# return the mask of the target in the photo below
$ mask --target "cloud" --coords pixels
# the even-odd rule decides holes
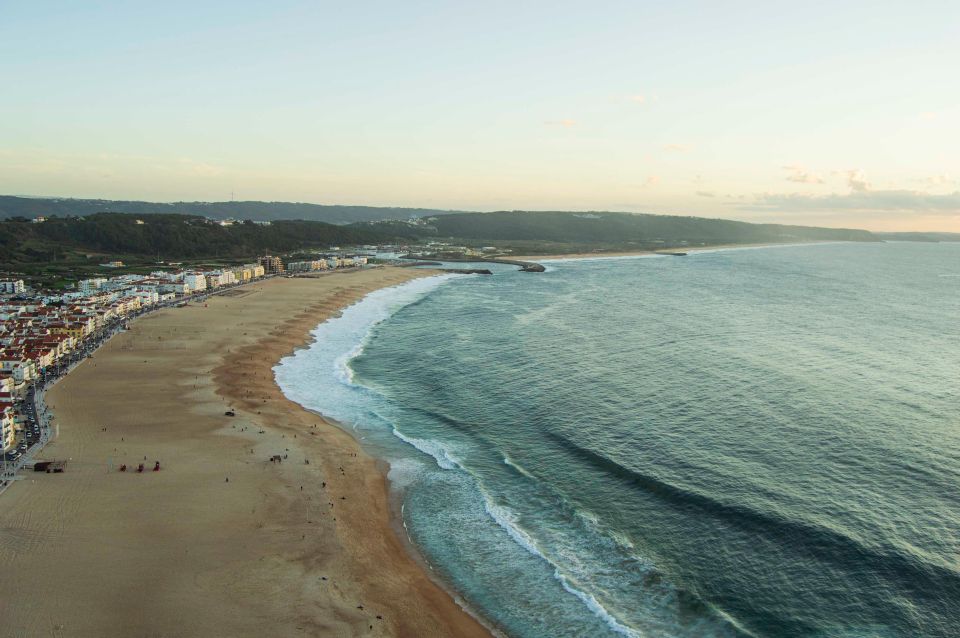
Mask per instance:
[[[934,187],[956,184],[957,180],[953,179],[947,174],[938,174],[921,179],[920,182],[929,186]]]
[[[628,96],[627,100],[639,104],[644,104],[646,101],[646,96],[642,95],[634,95]]]
[[[823,184],[824,180],[821,176],[815,173],[807,171],[803,166],[797,165],[786,165],[781,167],[784,171],[789,171],[790,174],[786,176],[785,180],[797,183],[812,184]]]
[[[696,195],[702,197],[708,198],[712,198],[716,196],[717,195],[713,192],[707,191],[698,190],[700,191],[696,191]]]
[[[853,169],[845,172],[847,179],[848,186],[855,192],[865,192],[870,190],[870,184],[867,180],[865,172],[861,169]]]
[[[763,193],[755,196],[754,201],[745,208],[774,211],[797,212],[836,211],[849,211],[879,213],[888,212],[920,212],[939,215],[960,215],[960,190],[947,194],[933,194],[911,190],[883,190],[855,189],[848,194],[810,195],[798,193],[784,194]]]
[[[690,146],[684,144],[672,143],[664,145],[664,150],[672,152],[686,152],[690,150]]]
[[[570,128],[576,125],[578,123],[572,119],[562,119],[560,120],[554,120],[546,121],[545,124],[551,126],[558,126],[566,128]]]
[[[787,176],[787,180],[792,182],[810,184],[823,184],[824,182],[823,178],[815,174],[806,172],[799,172]]]
[[[661,182],[661,176],[654,175],[647,178],[644,183],[644,187],[655,186]]]

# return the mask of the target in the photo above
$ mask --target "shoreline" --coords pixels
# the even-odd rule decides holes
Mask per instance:
[[[337,428],[355,440],[360,449],[373,460],[385,483],[390,517],[391,530],[404,548],[410,558],[436,586],[443,590],[461,610],[482,626],[493,638],[502,638],[506,635],[491,620],[484,617],[478,611],[474,610],[453,585],[440,577],[421,549],[410,537],[403,519],[403,494],[391,487],[391,482],[388,475],[391,468],[389,461],[366,451],[363,444],[355,436],[348,425],[312,409],[300,407],[326,422],[329,426]],[[314,342],[310,341],[302,347],[307,347]]]
[[[845,243],[850,242],[832,241],[806,241],[805,242],[771,243],[723,244],[688,247],[679,247],[650,250],[599,252],[557,253],[538,255],[523,255],[512,257],[512,259],[528,261],[548,261],[562,259],[592,259],[622,257],[660,256],[670,256],[674,253],[689,253],[719,250],[748,249],[815,245]]]
[[[49,390],[46,401],[61,427],[59,437],[47,446],[44,456],[69,459],[67,474],[29,476],[5,493],[0,524],[8,541],[0,544],[3,635],[154,635],[158,636],[255,635],[491,636],[491,632],[409,552],[407,537],[396,532],[384,462],[369,456],[346,429],[289,401],[274,381],[272,369],[286,355],[310,344],[312,329],[370,292],[434,273],[394,268],[379,268],[319,278],[273,279],[200,304],[145,314]],[[160,460],[161,472],[119,472],[119,463],[135,464]]]
[[[285,359],[294,356],[298,351],[310,349],[319,340],[313,333],[325,323],[343,318],[340,312],[325,318],[305,332],[303,341],[281,356],[271,367],[274,383],[281,396],[295,404],[298,408],[316,416],[330,426],[339,430],[355,441],[358,447],[373,460],[385,484],[390,516],[390,526],[397,539],[403,546],[408,555],[431,581],[446,593],[462,610],[485,628],[490,635],[500,637],[505,635],[492,620],[486,618],[478,611],[473,609],[452,583],[446,581],[436,570],[421,549],[410,536],[403,518],[403,492],[393,486],[388,474],[392,466],[386,458],[377,454],[376,449],[367,451],[367,445],[349,420],[342,420],[323,413],[322,411],[304,406],[295,399],[287,396],[277,379],[275,371]],[[401,283],[369,291],[361,297],[343,306],[342,310],[365,301],[371,293],[401,288],[415,280],[441,276],[455,273],[478,274],[468,270],[424,269],[419,271],[424,274]],[[379,321],[370,326],[371,330]]]
[[[317,341],[313,334],[314,330],[324,323],[338,318],[343,310],[364,300],[370,293],[404,285],[415,279],[432,277],[459,271],[423,269],[404,281],[365,291],[362,295],[341,305],[337,311],[319,321],[308,320],[300,342],[278,356],[273,352],[274,360],[269,365],[272,382],[279,396],[299,409],[321,420],[324,424],[347,436],[360,453],[366,455],[373,464],[383,484],[388,507],[390,531],[401,544],[408,556],[430,581],[448,595],[453,603],[491,635],[496,636],[502,635],[487,620],[469,606],[459,593],[439,576],[420,549],[409,536],[402,517],[402,495],[391,487],[388,475],[391,467],[388,461],[367,451],[354,429],[348,424],[316,410],[308,408],[287,397],[277,381],[273,371],[283,360],[301,350],[310,348]]]

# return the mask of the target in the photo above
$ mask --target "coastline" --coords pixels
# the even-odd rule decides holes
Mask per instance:
[[[372,291],[433,274],[429,271],[382,268],[310,278],[277,279],[255,284],[232,295],[141,317],[50,390],[46,401],[61,423],[60,437],[45,449],[45,457],[70,459],[67,474],[34,476],[17,483],[4,497],[0,526],[8,540],[0,545],[0,590],[16,594],[0,596],[4,635],[265,635],[490,636],[490,632],[430,577],[427,567],[413,556],[392,515],[384,463],[368,456],[347,431],[288,400],[273,380],[272,368],[281,358],[310,342],[313,328]],[[133,465],[160,460],[163,469],[156,473],[118,472],[119,463]],[[276,453],[283,462],[268,461]]]
[[[682,252],[689,253],[718,250],[799,246],[839,243],[847,243],[835,241],[807,241],[805,242],[773,243],[723,244],[686,247],[665,248],[653,251],[647,250],[599,252],[561,253],[538,255],[523,255],[511,257],[511,259],[530,261],[547,261],[561,259],[589,259],[623,257],[648,256],[658,255],[669,256],[673,253]]]

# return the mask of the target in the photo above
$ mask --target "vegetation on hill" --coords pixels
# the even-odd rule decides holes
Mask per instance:
[[[137,215],[117,213],[98,213],[86,216],[52,217],[39,224],[20,216],[0,222],[0,271],[15,273],[41,285],[58,286],[70,280],[105,271],[99,264],[114,260],[125,261],[130,272],[148,271],[162,261],[215,262],[245,261],[265,253],[285,254],[341,246],[394,243],[414,245],[432,240],[473,247],[490,245],[518,254],[664,249],[699,245],[792,242],[824,240],[877,241],[877,237],[867,231],[759,224],[712,219],[617,213],[515,212],[441,214],[413,220],[389,220],[341,225],[299,220],[278,220],[266,225],[247,221],[225,226],[200,216],[172,214]]]
[[[292,220],[322,221],[333,224],[348,224],[352,222],[392,219],[403,219],[456,212],[435,209],[333,205],[321,205],[305,203],[244,201],[236,202],[190,202],[160,203],[136,201],[121,201],[86,199],[30,198],[10,196],[0,196],[0,218],[49,216],[86,216],[103,212],[119,212],[139,215],[174,214],[201,216],[213,219],[259,220],[263,221]]]
[[[538,252],[537,243],[548,250],[556,250],[558,246],[571,248],[584,247],[612,249],[652,249],[677,246],[816,241],[878,241],[869,231],[750,223],[718,219],[657,215],[601,212],[590,213],[505,211],[489,213],[467,213],[427,217],[417,223],[375,222],[353,226],[373,229],[396,236],[412,236],[446,238],[474,244],[487,242],[502,245],[508,244],[523,246],[524,250]]]
[[[307,221],[280,221],[265,225],[246,222],[223,227],[199,217],[176,215],[151,215],[141,219],[135,216],[115,213],[102,213],[86,217],[52,218],[40,224],[16,219],[0,222],[0,269],[15,270],[29,264],[59,263],[78,266],[118,258],[125,259],[172,260],[204,258],[245,259],[267,252],[287,252],[301,249],[383,242],[388,238],[376,231]]]

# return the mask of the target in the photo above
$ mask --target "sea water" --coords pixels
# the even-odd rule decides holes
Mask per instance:
[[[277,381],[292,400],[342,421],[374,453],[390,461],[391,484],[403,501],[403,526],[432,569],[476,612],[508,636],[729,636],[948,637],[960,632],[960,244],[887,243],[815,245],[693,253],[688,256],[553,261],[540,275],[499,268],[493,276],[437,276],[376,292],[313,331],[316,341],[276,367]]]

